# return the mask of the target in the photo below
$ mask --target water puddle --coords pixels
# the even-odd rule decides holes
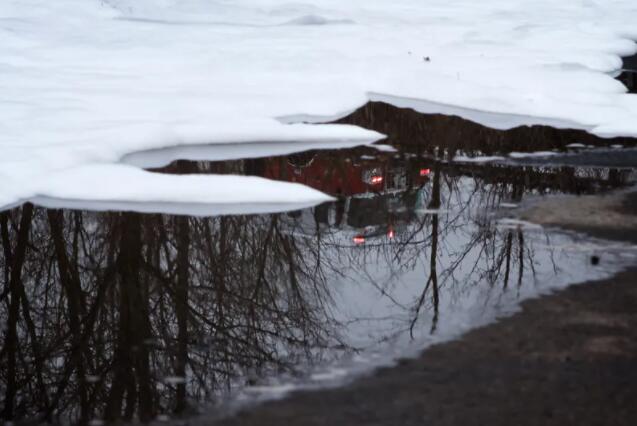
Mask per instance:
[[[303,153],[289,144],[262,145],[257,156],[229,147],[186,147],[136,154],[126,160],[158,173],[247,175],[306,185],[332,196],[335,200],[313,207],[273,214],[252,214],[248,204],[243,215],[208,216],[183,205],[179,215],[117,211],[59,210],[28,204],[0,213],[2,286],[0,310],[5,332],[1,355],[0,384],[6,403],[3,417],[21,421],[32,419],[96,425],[117,420],[145,422],[220,415],[245,404],[282,395],[291,390],[336,385],[401,357],[414,355],[425,347],[514,312],[520,300],[562,288],[570,283],[609,276],[635,257],[633,247],[597,241],[515,220],[513,212],[527,197],[550,194],[590,194],[635,184],[635,162],[608,156],[636,144],[630,139],[603,140],[581,131],[535,126],[498,131],[456,117],[424,115],[375,101],[339,121],[375,129],[390,136],[380,145],[342,148],[308,145]],[[562,159],[586,151],[577,163],[534,161],[534,156],[512,159],[509,152],[557,151]],[[459,154],[472,158],[488,155],[507,157],[500,163],[453,162]],[[115,209],[111,206],[98,206],[92,210]]]
[[[620,81],[627,87],[629,93],[637,93],[637,54],[632,56],[623,58],[623,66],[621,71],[617,78]]]

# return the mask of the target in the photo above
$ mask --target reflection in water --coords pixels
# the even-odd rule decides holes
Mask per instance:
[[[293,238],[286,233],[278,217],[199,219],[130,213],[96,214],[37,209],[29,205],[2,215],[3,256],[2,267],[8,285],[2,296],[11,299],[3,313],[7,319],[2,372],[5,392],[4,419],[40,414],[49,421],[61,414],[84,423],[98,413],[107,420],[131,419],[135,413],[143,422],[164,411],[184,412],[188,405],[187,398],[210,396],[215,390],[229,387],[238,376],[255,377],[285,368],[313,348],[325,345],[332,327],[319,308],[330,296],[307,260],[302,259]]]
[[[625,85],[628,90],[628,93],[637,93],[637,70],[624,70],[617,78]]]
[[[580,144],[592,146],[607,146],[620,143],[625,146],[635,146],[635,138],[620,138],[604,139],[581,130],[561,129],[545,126],[521,126],[505,131],[497,130],[454,116],[422,114],[410,109],[400,108],[381,102],[370,102],[363,107],[337,122],[357,125],[380,132],[388,136],[388,143],[409,146],[424,153],[435,153],[439,158],[451,159],[457,154],[470,155],[468,156],[505,154],[513,151],[526,152],[556,150],[564,151],[571,144]]]
[[[161,414],[192,414],[202,402],[212,402],[231,391],[262,383],[269,377],[286,375],[291,380],[300,380],[316,367],[338,362],[370,362],[387,352],[401,353],[413,338],[421,343],[435,334],[449,335],[491,318],[506,298],[535,291],[533,285],[555,281],[556,270],[581,270],[579,261],[546,248],[556,240],[527,227],[499,225],[493,213],[501,202],[518,202],[528,192],[565,191],[583,192],[630,183],[633,173],[603,169],[557,169],[454,166],[404,152],[370,155],[357,151],[314,153],[278,158],[220,163],[177,163],[167,171],[251,173],[306,183],[340,197],[336,202],[286,214],[200,218],[180,216],[48,210],[28,205],[0,214],[2,250],[0,265],[4,279],[0,307],[5,324],[1,357],[0,386],[4,394],[3,419],[36,419],[86,424],[93,419],[149,421]]]
[[[575,255],[567,249],[575,237],[551,234],[502,218],[505,205],[518,204],[527,195],[551,193],[590,193],[635,183],[633,168],[554,167],[506,164],[482,165],[448,163],[456,153],[492,153],[561,147],[576,142],[595,144],[602,142],[586,133],[537,127],[498,132],[452,117],[425,116],[373,102],[342,121],[365,125],[388,134],[397,152],[381,151],[368,147],[219,162],[177,161],[155,172],[244,174],[302,183],[337,197],[335,201],[310,209],[270,215],[195,217],[123,212],[95,212],[43,209],[29,204],[0,214],[0,270],[4,279],[0,292],[0,316],[3,326],[0,366],[1,418],[7,421],[94,422],[138,419],[145,423],[162,415],[190,415],[231,395],[249,396],[277,383],[329,382],[347,371],[363,370],[488,321],[510,309],[519,298],[612,271],[614,261],[605,257],[600,266],[590,266],[585,254]]]
[[[617,77],[627,88],[629,93],[637,93],[637,54],[627,57],[623,58],[623,65],[621,74]]]

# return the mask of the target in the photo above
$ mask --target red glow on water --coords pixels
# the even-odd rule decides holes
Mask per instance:
[[[383,182],[383,177],[381,176],[372,176],[370,180],[372,184],[379,184]]]
[[[432,171],[428,168],[423,168],[422,170],[421,168],[419,173],[421,177],[428,176],[431,172]]]
[[[358,236],[353,237],[353,242],[358,245],[366,243],[365,242],[365,237],[361,235],[356,235]]]
[[[389,239],[393,239],[395,235],[395,233],[393,229],[389,229],[389,230],[387,234],[387,235]]]

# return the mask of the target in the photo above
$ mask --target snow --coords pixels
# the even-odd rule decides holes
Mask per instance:
[[[509,157],[514,159],[531,158],[538,158],[556,156],[561,154],[553,151],[536,151],[534,152],[512,152],[508,154]]]
[[[51,207],[59,207],[63,206],[80,207],[83,203],[88,208],[96,210],[120,209],[147,212],[166,212],[178,214],[209,215],[216,214],[234,214],[283,211],[308,207],[333,199],[323,193],[300,184],[274,181],[258,177],[226,175],[169,175],[145,171],[138,168],[122,164],[97,164],[81,166],[51,174],[37,189],[35,201],[39,204]]]
[[[309,141],[241,143],[230,144],[222,143],[203,145],[185,145],[135,152],[123,157],[122,162],[144,168],[157,168],[165,166],[178,159],[196,161],[213,161],[232,160],[244,158],[258,158],[287,155],[301,151],[323,149],[341,149],[360,145],[360,141],[323,141],[315,142]],[[372,148],[377,148],[382,152],[385,145],[371,145]],[[372,156],[368,158],[377,158]]]
[[[376,144],[372,147],[379,151],[389,153],[398,152],[398,150],[394,147],[390,145],[384,144]]]
[[[501,161],[505,160],[505,158],[501,156],[479,156],[471,157],[463,155],[457,155],[453,158],[452,162],[471,163],[485,163]]]
[[[426,111],[460,115],[501,129],[520,124],[544,124],[585,129],[601,136],[637,135],[637,98],[611,77],[621,66],[620,55],[635,54],[637,4],[632,0],[490,0],[477,3],[469,0],[317,0],[313,2],[285,3],[273,0],[7,0],[0,2],[0,187],[0,207],[36,197],[140,203],[254,203],[264,205],[269,196],[273,204],[318,201],[315,192],[299,187],[283,198],[281,186],[263,184],[257,200],[250,180],[229,177],[222,182],[243,196],[225,200],[213,187],[220,184],[216,176],[198,177],[192,189],[184,190],[192,181],[184,177],[137,173],[141,181],[132,185],[94,185],[134,174],[119,162],[134,152],[181,146],[274,142],[370,144],[381,136],[353,126],[290,124],[304,116],[309,123],[340,116],[373,99]],[[78,175],[93,178],[74,181]]]
[[[251,386],[245,388],[245,392],[250,393],[255,393],[267,395],[278,396],[282,396],[296,389],[298,387],[293,384],[283,384],[281,385],[259,386]]]
[[[501,228],[512,229],[517,229],[522,228],[528,230],[538,230],[542,229],[542,226],[537,224],[522,220],[518,219],[510,218],[505,218],[497,220],[497,227]]]
[[[324,372],[319,373],[315,373],[310,376],[310,379],[316,381],[328,381],[338,379],[348,374],[347,370],[340,368],[332,368]]]

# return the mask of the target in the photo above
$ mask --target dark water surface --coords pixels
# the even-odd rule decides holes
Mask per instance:
[[[509,313],[519,300],[575,282],[608,275],[633,258],[630,252],[574,235],[545,230],[510,218],[512,209],[529,198],[557,194],[587,194],[634,185],[637,178],[632,160],[612,145],[635,146],[631,139],[603,140],[583,132],[536,126],[497,131],[454,117],[426,115],[373,102],[340,122],[362,125],[388,134],[385,146],[310,151],[284,155],[221,161],[189,161],[177,151],[156,153],[150,162],[158,173],[226,173],[254,175],[306,184],[334,196],[336,201],[308,209],[275,214],[210,217],[49,209],[28,204],[0,214],[0,249],[2,345],[0,356],[0,385],[3,419],[19,422],[32,420],[79,424],[137,420],[145,422],[219,413],[229,406],[279,395],[290,389],[337,384],[350,377]],[[507,152],[553,150],[568,154],[547,161],[511,159]],[[451,161],[458,156],[500,155],[504,160],[487,164]],[[591,255],[602,257],[599,265],[591,264]]]
[[[627,87],[629,93],[637,93],[637,54],[629,57],[623,58],[623,66],[620,74],[617,78]]]

